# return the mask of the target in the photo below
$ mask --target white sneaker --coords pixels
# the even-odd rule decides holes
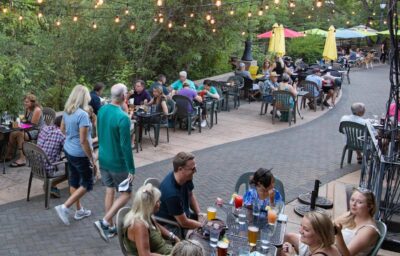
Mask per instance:
[[[82,206],[81,209],[76,211],[74,217],[75,220],[80,220],[91,215],[91,210],[86,209],[85,210]]]
[[[203,128],[207,126],[207,121],[206,120],[202,120],[201,125],[202,129]]]
[[[58,215],[58,216],[62,221],[65,225],[70,225],[69,218],[68,219],[69,211],[67,208],[63,209],[62,205],[57,205],[59,206],[55,206],[55,209]]]

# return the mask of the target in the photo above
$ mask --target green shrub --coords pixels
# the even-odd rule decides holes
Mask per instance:
[[[286,55],[291,56],[294,60],[298,58],[302,58],[306,63],[314,63],[322,58],[323,51],[325,42],[325,38],[320,36],[308,35],[304,37],[295,38],[286,41]]]

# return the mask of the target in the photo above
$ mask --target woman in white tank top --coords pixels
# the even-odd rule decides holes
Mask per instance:
[[[354,190],[350,199],[350,211],[341,216],[334,222],[337,230],[336,239],[336,245],[343,256],[359,256],[368,255],[374,247],[380,235],[379,231],[376,226],[374,218],[374,215],[376,211],[376,203],[374,194],[370,190],[359,188]]]

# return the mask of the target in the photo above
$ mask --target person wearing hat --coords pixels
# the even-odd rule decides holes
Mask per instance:
[[[180,90],[183,88],[183,84],[186,83],[189,85],[189,88],[195,91],[196,91],[196,87],[193,81],[187,79],[187,72],[185,71],[181,71],[179,74],[179,79],[175,81],[175,82],[171,84],[172,91],[172,95],[174,95]]]

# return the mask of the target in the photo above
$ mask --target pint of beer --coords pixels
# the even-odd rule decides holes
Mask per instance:
[[[214,207],[208,207],[207,210],[207,219],[210,220],[216,219],[217,211],[218,210]]]
[[[256,246],[258,236],[259,228],[255,226],[249,226],[248,229],[248,239],[250,246]]]
[[[228,247],[228,243],[227,243],[223,241],[219,241],[217,245],[217,256],[227,256]]]

